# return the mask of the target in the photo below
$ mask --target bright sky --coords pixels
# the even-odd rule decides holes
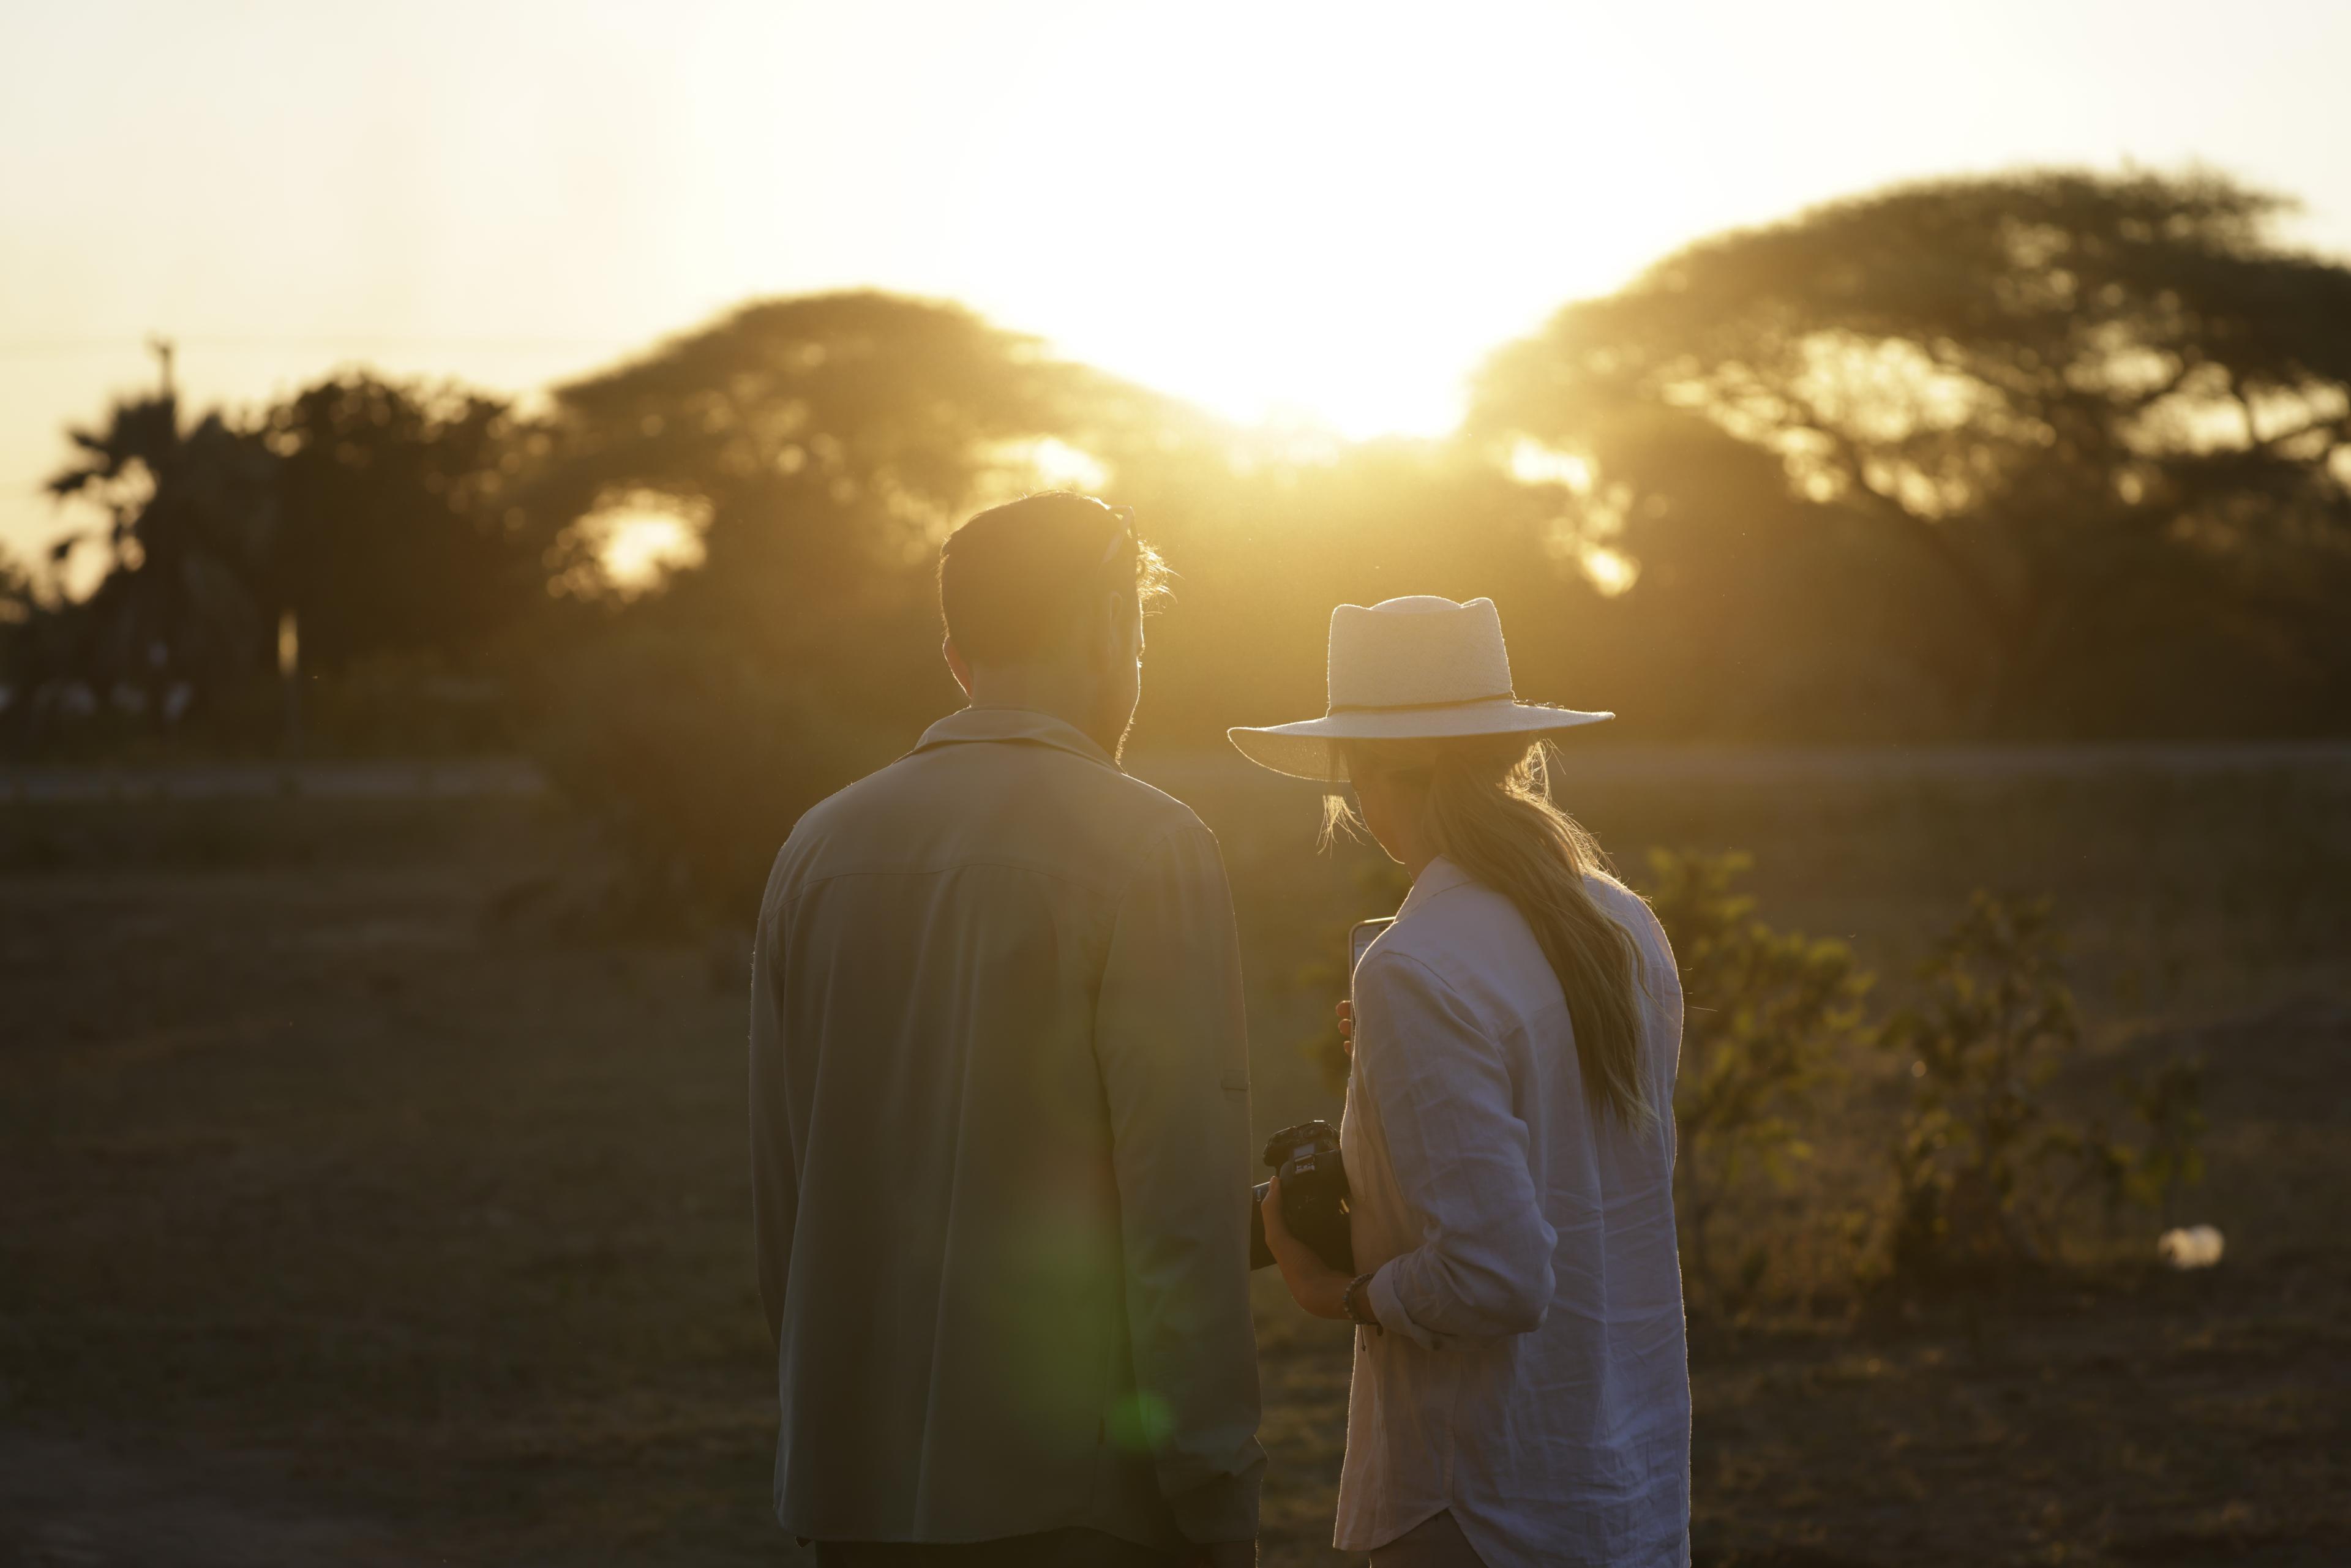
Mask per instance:
[[[354,360],[520,390],[581,371],[753,295],[866,284],[962,299],[1072,354],[1241,417],[1308,418],[1353,434],[1447,428],[1478,359],[1570,298],[1607,290],[1684,240],[1903,177],[2043,162],[2176,167],[2192,159],[2304,197],[2304,243],[2351,254],[2351,178],[2343,65],[2351,58],[2351,6],[2337,0],[1967,0],[1962,4],[1563,3],[1109,5],[1105,0],[830,0],[826,3],[231,0],[0,0],[0,546],[26,551],[61,526],[37,485],[68,456],[61,428],[152,378],[145,335],[174,335],[190,398],[247,406]]]

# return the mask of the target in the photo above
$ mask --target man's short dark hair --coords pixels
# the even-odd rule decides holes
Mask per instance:
[[[1091,595],[1131,578],[1142,605],[1163,592],[1166,570],[1161,557],[1132,531],[1131,515],[1086,495],[1059,491],[1036,494],[978,513],[950,535],[942,548],[939,576],[941,607],[948,635],[968,662],[992,665],[1029,659],[1071,624]]]

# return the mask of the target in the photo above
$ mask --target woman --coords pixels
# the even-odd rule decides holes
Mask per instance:
[[[1679,1564],[1687,1561],[1689,1409],[1683,1316],[1671,1198],[1672,1098],[1681,1026],[1680,992],[1667,940],[1646,904],[1609,875],[1591,838],[1549,801],[1543,764],[1548,734],[1613,716],[1517,703],[1492,602],[1411,598],[1333,612],[1329,653],[1330,710],[1322,719],[1229,734],[1254,761],[1286,773],[1353,786],[1364,826],[1415,878],[1401,911],[1356,967],[1353,988],[1353,1056],[1341,1142],[1352,1188],[1353,1277],[1331,1269],[1281,1226],[1278,1185],[1262,1208],[1268,1239],[1293,1296],[1307,1312],[1359,1324],[1334,1544],[1390,1565]]]

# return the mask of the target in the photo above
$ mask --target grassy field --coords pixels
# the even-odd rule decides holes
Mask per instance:
[[[577,830],[544,803],[246,800],[121,808],[71,800],[0,809],[0,1563],[743,1563],[791,1559],[765,1513],[773,1395],[749,1266],[742,1130],[742,970],[737,942],[624,943],[567,936],[514,891],[594,859]],[[1851,940],[1890,993],[1978,884],[2056,894],[2091,1034],[2081,1088],[2184,1045],[2209,1057],[2211,1175],[2182,1213],[2228,1233],[2223,1266],[2192,1276],[2155,1270],[2145,1216],[2068,1271],[1995,1297],[1892,1303],[1834,1288],[1880,1182],[1886,1065],[1865,1061],[1820,1113],[1821,1157],[1792,1195],[1756,1195],[1785,1266],[1762,1310],[1693,1323],[1698,1557],[1713,1564],[2342,1563],[2351,1545],[2351,782],[2340,763],[1917,771],[1775,758],[1595,759],[1566,780],[1569,798],[1638,883],[1647,846],[1749,849],[1766,919]],[[1258,1116],[1265,1127],[1336,1107],[1299,1044],[1322,1026],[1328,994],[1298,979],[1360,905],[1361,852],[1314,858],[1312,795],[1217,764],[1140,762],[1198,803],[1227,845],[1251,971]],[[1323,1563],[1349,1368],[1345,1335],[1301,1317],[1261,1278],[1269,1564]]]

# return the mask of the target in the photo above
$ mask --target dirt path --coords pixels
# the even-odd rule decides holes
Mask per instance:
[[[132,1455],[112,1446],[0,1432],[0,1563],[16,1568],[379,1568],[445,1560],[436,1554],[400,1550],[379,1527],[270,1500],[270,1493],[290,1490],[259,1465],[184,1461],[153,1454]]]

